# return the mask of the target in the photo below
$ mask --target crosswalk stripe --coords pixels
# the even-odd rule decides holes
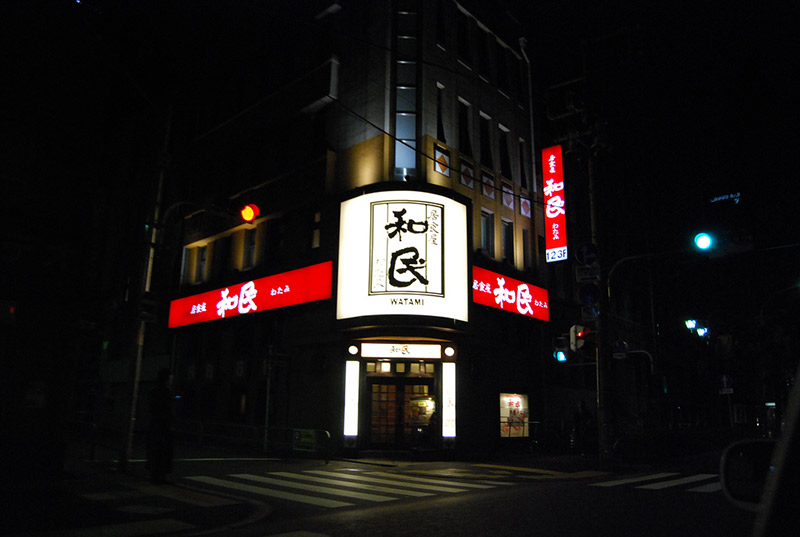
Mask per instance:
[[[384,477],[397,478],[410,481],[438,485],[442,484],[445,485],[451,485],[455,484],[460,487],[485,489],[494,488],[494,486],[481,484],[460,482],[455,483],[451,480],[445,480],[435,479],[416,477],[399,474],[394,474],[382,472],[370,472],[369,475],[374,475]]]
[[[564,473],[564,472],[542,469],[533,468],[502,465],[492,464],[475,464],[472,466],[480,467],[521,472],[525,472],[541,474],[552,475],[560,475]]]
[[[597,483],[592,483],[591,486],[609,487],[645,481],[650,481],[678,475],[678,473],[658,473],[656,474],[622,479]]]
[[[383,479],[356,474],[340,474],[332,472],[317,470],[313,470],[308,472],[310,473],[332,477],[339,477],[352,480],[373,483],[399,486],[407,488],[412,488],[440,492],[450,492],[455,493],[462,492],[466,492],[467,489],[460,488],[439,486],[420,483],[405,482],[397,480]]]
[[[637,487],[637,488],[644,489],[658,490],[694,482],[706,480],[717,476],[717,474],[698,474],[696,475],[678,479],[650,484]]]
[[[354,504],[331,499],[321,498],[265,488],[257,486],[220,479],[207,476],[194,476],[185,478],[188,479],[225,488],[233,489],[238,491],[247,492],[259,495],[300,502],[320,506],[334,508],[353,506]]]
[[[294,474],[286,472],[273,472],[270,474],[282,477],[291,477],[320,483],[336,485],[365,490],[369,490],[377,492],[383,492],[403,495],[417,497],[421,497],[432,496],[432,493],[400,489],[347,481],[339,479],[330,479],[322,477],[302,474]]]
[[[699,492],[704,493],[717,492],[722,490],[722,483],[718,481],[709,484],[689,489],[687,489],[691,492]]]
[[[369,501],[380,502],[396,500],[396,498],[382,495],[364,493],[350,490],[346,490],[292,481],[277,479],[251,474],[232,474],[231,477],[258,482],[259,483],[303,490],[313,492],[317,492],[325,494]]]

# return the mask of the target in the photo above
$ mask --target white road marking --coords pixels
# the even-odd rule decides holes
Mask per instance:
[[[383,492],[418,497],[432,496],[432,493],[400,489],[354,482],[343,479],[330,479],[322,477],[302,474],[294,474],[286,472],[273,472],[269,475],[274,475],[282,477],[293,477],[304,480],[327,484],[343,486],[363,490],[369,490],[377,492]]]
[[[353,506],[354,504],[340,501],[275,490],[243,483],[236,482],[205,476],[195,476],[185,478],[192,480],[221,487],[254,494],[288,500],[320,506],[334,508]]]
[[[658,490],[662,489],[699,481],[707,480],[711,478],[717,477],[717,474],[698,474],[695,475],[673,480],[665,481],[637,487],[637,488],[644,489]]]
[[[331,495],[376,502],[380,502],[396,500],[396,498],[382,495],[372,494],[321,486],[286,480],[277,479],[251,474],[232,474],[231,477],[258,482],[264,484],[315,492]]]
[[[608,487],[640,482],[645,481],[650,481],[678,475],[678,473],[659,473],[650,475],[616,480],[597,483],[592,483],[591,486]]]
[[[359,474],[340,474],[333,472],[316,470],[308,472],[329,477],[341,477],[347,479],[364,482],[398,486],[438,492],[448,492],[453,493],[466,492],[467,489],[460,488],[439,486],[420,483],[405,482],[392,479],[381,479]]]

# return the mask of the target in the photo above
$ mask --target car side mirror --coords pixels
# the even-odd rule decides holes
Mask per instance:
[[[772,457],[776,444],[776,440],[745,440],[736,442],[727,447],[722,456],[720,472],[723,489],[729,500],[736,505],[747,510],[758,511],[760,507],[765,484],[768,475],[776,470],[772,465]]]

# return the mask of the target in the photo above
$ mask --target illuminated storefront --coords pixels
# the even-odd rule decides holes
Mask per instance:
[[[469,314],[468,204],[450,196],[426,191],[392,189],[359,193],[341,204],[336,318],[355,328],[375,325],[387,327],[382,335],[372,336],[370,341],[355,341],[349,346],[344,405],[344,435],[346,445],[370,448],[402,446],[433,447],[456,438],[456,389],[457,347],[453,340],[431,342],[431,337],[415,333],[438,322],[467,323]],[[392,325],[399,318],[406,319],[402,337]]]

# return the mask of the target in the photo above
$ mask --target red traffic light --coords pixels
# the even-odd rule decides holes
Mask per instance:
[[[260,212],[258,206],[254,204],[247,204],[242,208],[240,212],[242,219],[246,222],[251,222],[257,218]]]

